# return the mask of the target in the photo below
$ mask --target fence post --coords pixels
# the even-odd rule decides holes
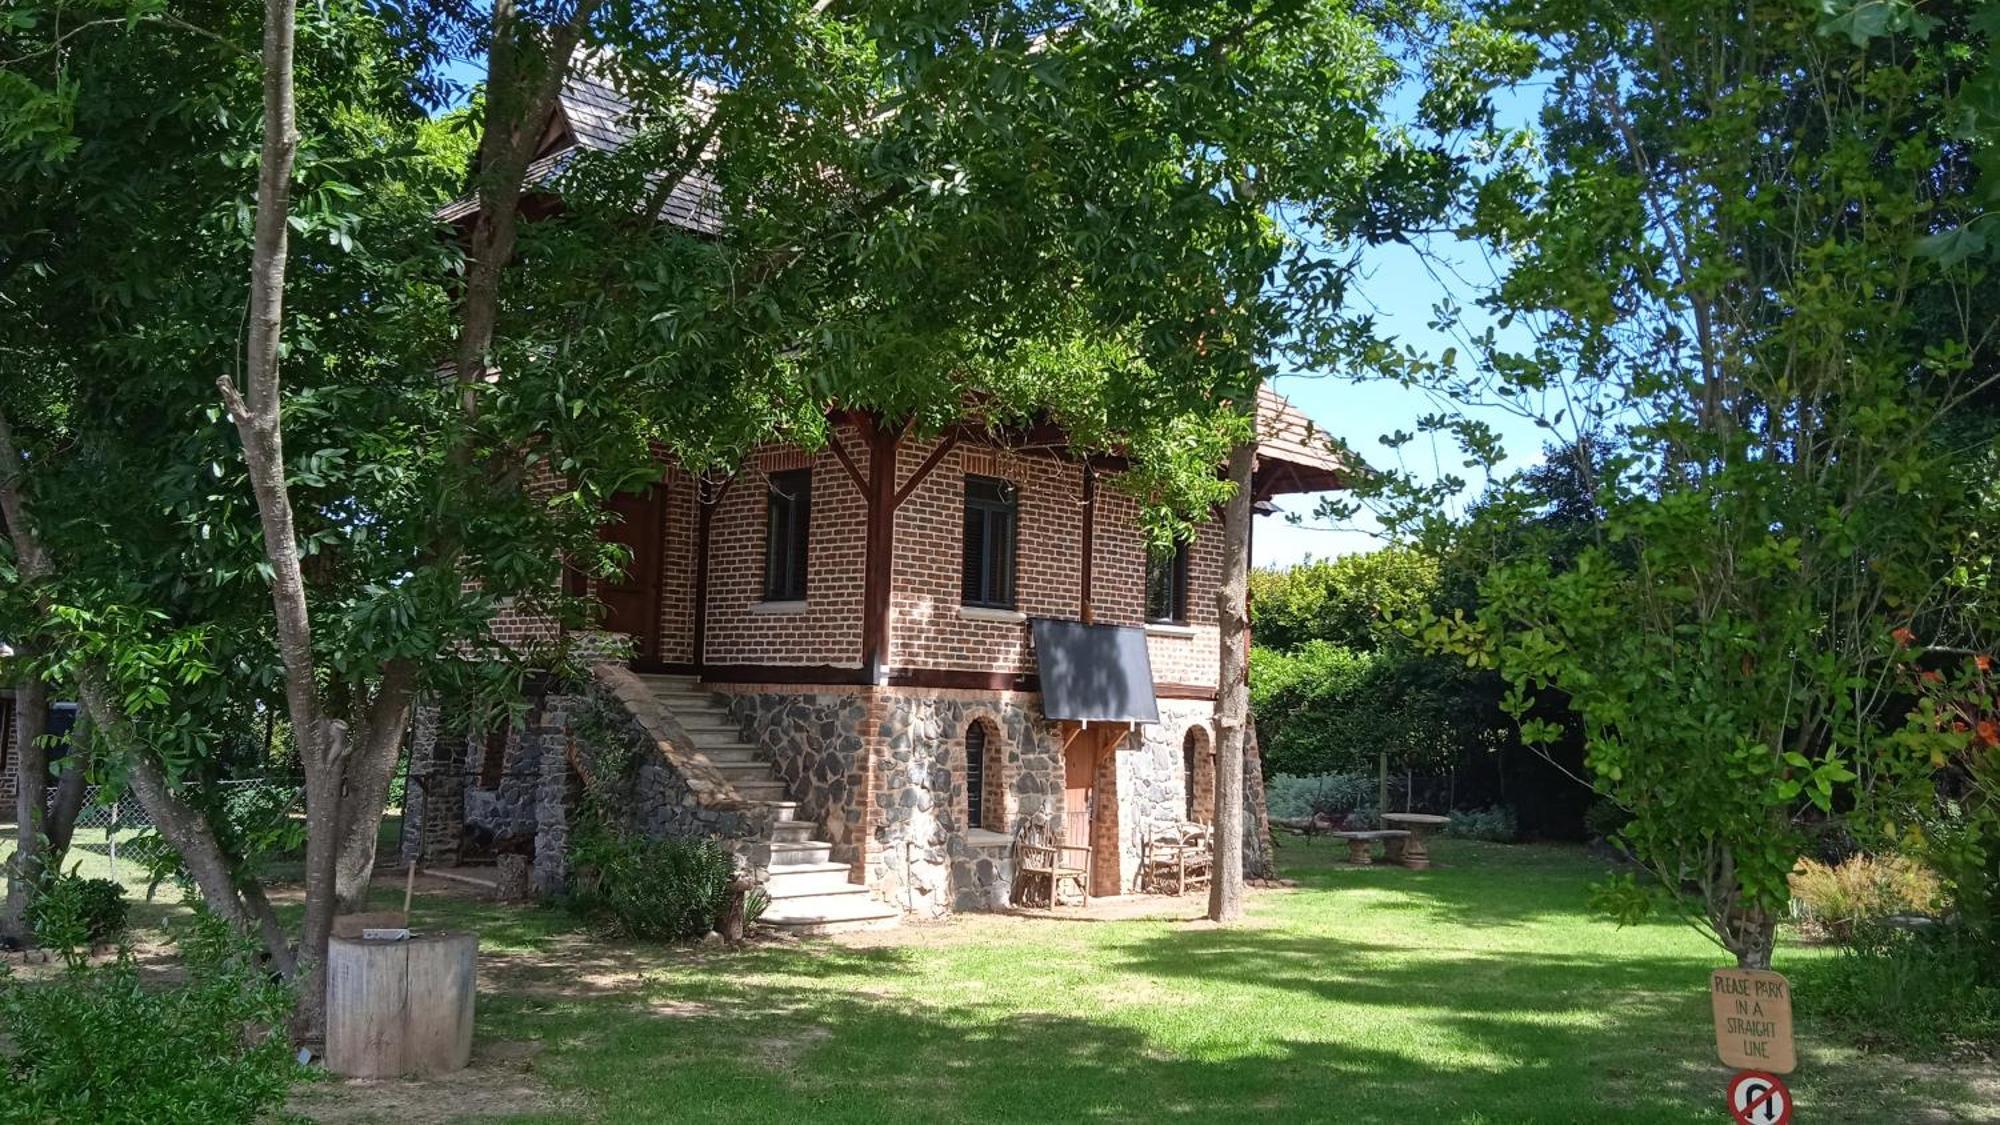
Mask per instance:
[[[118,881],[117,858],[117,845],[116,832],[119,821],[119,812],[120,802],[114,801],[112,805],[110,818],[105,827],[110,867],[110,876],[113,881]]]

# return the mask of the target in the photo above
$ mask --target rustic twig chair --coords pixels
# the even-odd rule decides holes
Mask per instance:
[[[1154,826],[1143,846],[1139,879],[1141,891],[1176,895],[1209,887],[1213,870],[1213,845],[1211,829],[1206,825],[1189,821],[1171,821]]]
[[[1087,905],[1092,853],[1091,847],[1067,844],[1053,829],[1047,814],[1037,813],[1023,822],[1016,839],[1015,901],[1021,905],[1047,908],[1060,905]]]

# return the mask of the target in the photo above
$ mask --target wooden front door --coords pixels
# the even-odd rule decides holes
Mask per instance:
[[[1064,757],[1064,843],[1074,846],[1089,846],[1091,842],[1091,809],[1094,785],[1096,741],[1091,732],[1083,731],[1069,738]]]
[[[1122,727],[1088,727],[1069,738],[1064,757],[1064,818],[1065,844],[1092,847],[1090,893],[1093,897],[1120,895],[1122,886],[1115,750],[1126,732]]]
[[[649,664],[658,662],[661,606],[661,568],[664,538],[664,487],[655,486],[642,493],[615,494],[607,506],[616,518],[600,529],[600,539],[625,546],[629,554],[624,574],[618,577],[597,582],[597,597],[605,609],[603,628],[635,638],[635,663]]]

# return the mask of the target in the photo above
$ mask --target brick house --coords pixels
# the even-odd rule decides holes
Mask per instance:
[[[577,641],[602,654],[586,684],[547,685],[519,724],[474,731],[427,707],[417,714],[406,803],[404,855],[443,865],[480,850],[532,854],[535,884],[550,893],[565,885],[567,829],[593,756],[610,744],[637,750],[628,816],[647,832],[724,838],[758,870],[773,901],[764,921],[814,931],[1007,904],[1015,831],[1038,815],[1092,849],[1092,895],[1133,891],[1145,831],[1159,822],[1211,818],[1218,639],[1215,599],[1223,552],[1215,520],[1169,556],[1148,552],[1135,499],[1115,486],[1118,459],[1078,455],[1052,430],[996,435],[973,425],[922,437],[864,415],[836,416],[825,449],[761,448],[727,479],[698,479],[669,464],[649,492],[619,497],[607,535],[631,551],[626,578],[588,587],[603,609],[599,632]],[[1342,487],[1346,465],[1320,431],[1280,397],[1267,391],[1260,401],[1257,498]],[[613,143],[616,94],[574,82],[550,131],[553,160],[569,145]],[[558,640],[554,623],[509,615],[499,629],[514,644]]]

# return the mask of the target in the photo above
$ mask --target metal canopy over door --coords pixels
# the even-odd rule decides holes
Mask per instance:
[[[606,507],[618,518],[600,529],[600,539],[624,546],[630,554],[624,574],[620,577],[597,582],[597,597],[605,608],[604,629],[633,636],[635,664],[658,663],[661,607],[661,572],[665,521],[664,486],[655,485],[643,493],[623,493],[613,496]]]

